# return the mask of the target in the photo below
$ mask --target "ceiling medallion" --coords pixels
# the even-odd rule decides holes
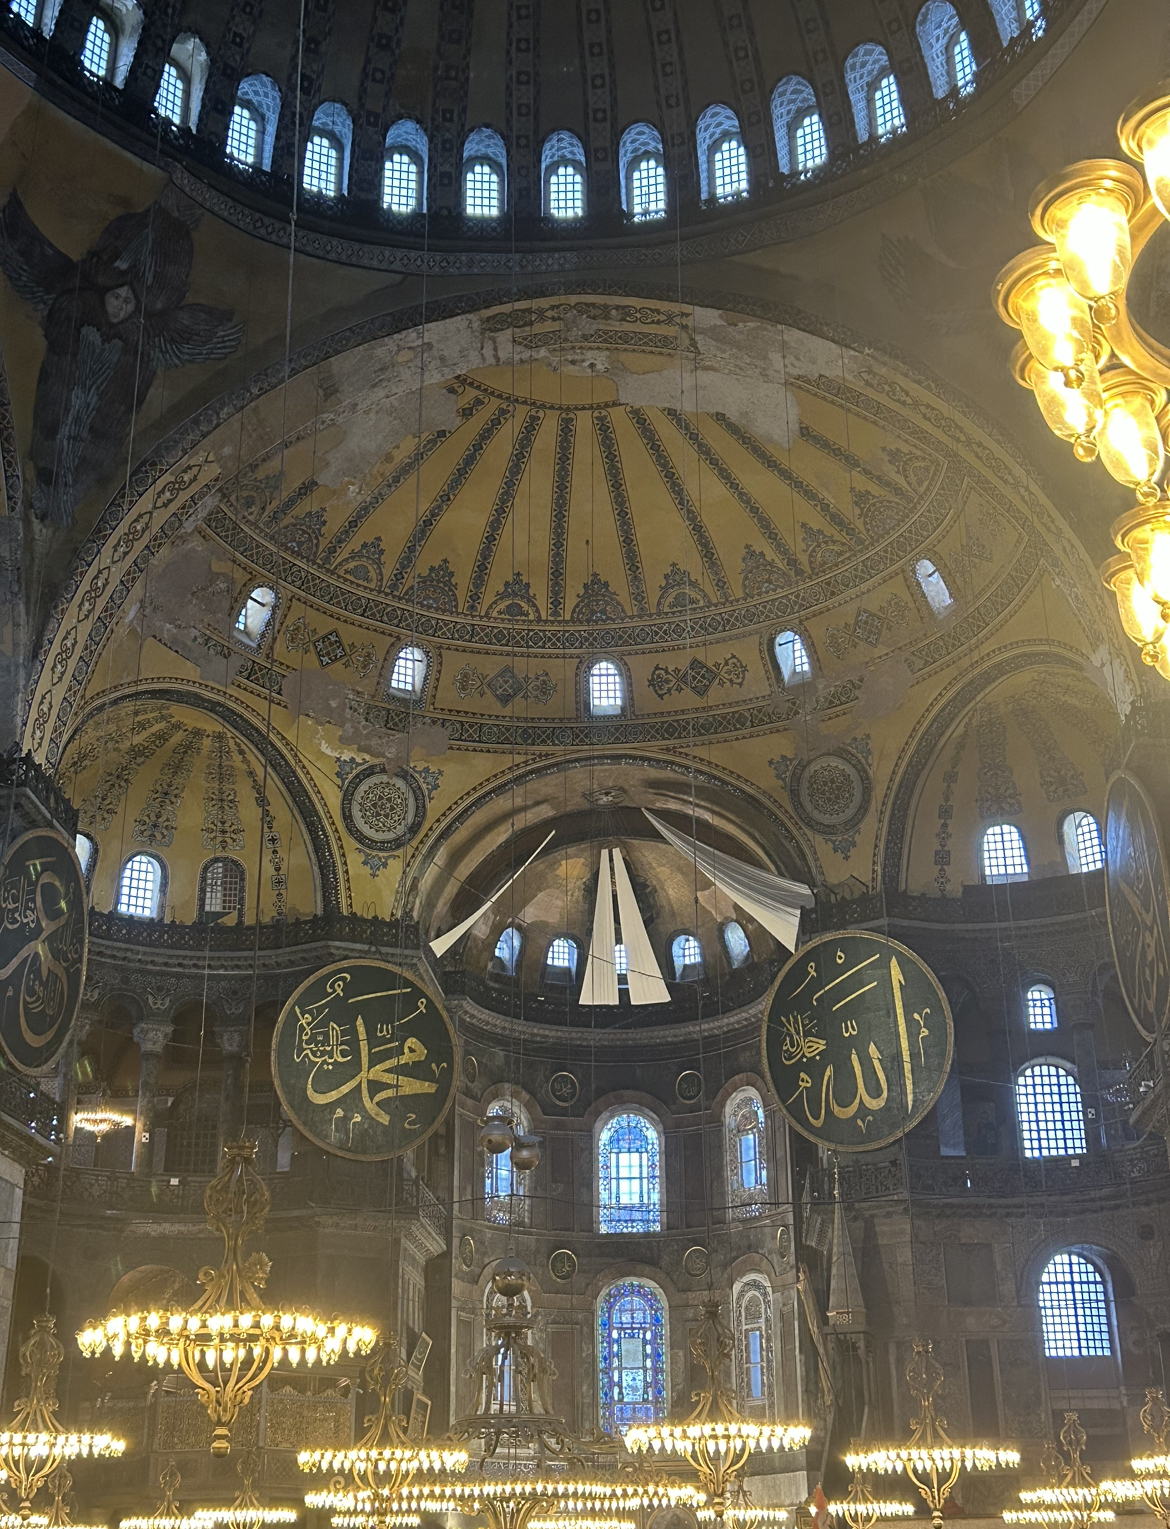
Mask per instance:
[[[410,769],[400,769],[391,774],[381,762],[374,762],[353,772],[346,783],[341,800],[342,817],[347,831],[354,840],[365,849],[383,854],[401,849],[418,834],[426,818],[426,792]]]
[[[798,758],[771,762],[787,789],[794,810],[805,827],[827,838],[843,853],[852,848],[855,832],[869,811],[873,796],[872,778],[866,761],[859,752],[844,746],[838,746],[806,760]]]
[[[573,1278],[577,1271],[578,1261],[574,1253],[567,1249],[558,1249],[551,1254],[549,1260],[549,1269],[552,1276],[558,1283],[567,1283]]]

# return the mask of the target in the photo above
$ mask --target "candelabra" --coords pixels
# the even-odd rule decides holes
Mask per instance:
[[[65,1349],[55,1335],[55,1318],[47,1313],[35,1317],[33,1329],[19,1349],[20,1370],[27,1381],[26,1394],[15,1402],[13,1424],[8,1431],[0,1432],[0,1469],[19,1500],[16,1512],[26,1522],[32,1516],[32,1501],[39,1489],[66,1461],[80,1457],[118,1457],[125,1451],[125,1442],[106,1433],[97,1434],[63,1431],[57,1420],[56,1382]],[[5,1510],[12,1508],[5,1498]]]
[[[962,1471],[986,1470],[1018,1467],[1020,1456],[1016,1449],[953,1443],[946,1431],[946,1420],[937,1413],[935,1399],[945,1377],[934,1357],[930,1340],[915,1339],[907,1376],[908,1384],[919,1405],[919,1416],[911,1420],[911,1437],[906,1445],[886,1444],[870,1445],[846,1455],[846,1463],[854,1473],[873,1471],[879,1474],[904,1474],[920,1493],[930,1510],[933,1529],[943,1529],[943,1508]]]
[[[253,1485],[258,1459],[254,1453],[250,1452],[242,1456],[236,1468],[241,1480],[240,1491],[230,1506],[198,1509],[191,1515],[196,1525],[206,1529],[222,1526],[226,1529],[262,1529],[266,1526],[295,1523],[298,1515],[294,1509],[266,1507],[260,1503]]]
[[[861,1471],[854,1470],[846,1497],[839,1502],[829,1502],[827,1511],[835,1518],[844,1520],[850,1529],[873,1529],[879,1520],[913,1516],[915,1509],[912,1503],[900,1500],[878,1500],[873,1497]]]
[[[1102,1489],[1093,1480],[1090,1468],[1081,1460],[1087,1438],[1075,1412],[1066,1412],[1060,1438],[1065,1454],[1050,1440],[1040,1461],[1049,1482],[1045,1487],[1023,1490],[1018,1495],[1023,1508],[1003,1511],[1002,1518],[1006,1524],[1070,1525],[1072,1529],[1087,1529],[1091,1524],[1112,1521],[1115,1516],[1111,1510],[1101,1508]]]
[[[1135,1458],[1130,1462],[1135,1478],[1110,1480],[1101,1483],[1101,1495],[1106,1500],[1122,1504],[1143,1501],[1166,1529],[1170,1529],[1170,1411],[1160,1388],[1147,1389],[1145,1404],[1139,1414],[1144,1430],[1155,1442],[1157,1454]]]
[[[118,1529],[187,1529],[193,1521],[184,1517],[179,1508],[177,1498],[182,1479],[173,1460],[160,1472],[159,1486],[163,1494],[162,1500],[151,1515],[125,1517],[120,1520]]]
[[[40,1520],[49,1529],[105,1529],[105,1526],[78,1524],[71,1518],[73,1477],[63,1462],[47,1483],[53,1497],[53,1504],[48,1516]],[[37,1516],[28,1522],[33,1524],[37,1523]],[[4,1529],[1,1520],[0,1529]]]
[[[426,1483],[407,1486],[390,1499],[403,1509],[423,1513],[482,1514],[490,1529],[532,1529],[533,1519],[554,1517],[577,1525],[584,1518],[616,1518],[642,1508],[670,1507],[695,1509],[703,1503],[702,1494],[684,1484],[529,1477],[517,1473],[507,1477],[493,1477],[449,1483]]]
[[[1120,554],[1103,565],[1102,578],[1115,594],[1123,627],[1149,664],[1170,680],[1170,508],[1165,485],[1166,444],[1170,436],[1170,349],[1144,332],[1128,313],[1127,289],[1134,261],[1170,214],[1170,83],[1164,81],[1155,91],[1131,103],[1118,124],[1122,152],[1142,165],[1144,175],[1122,161],[1094,159],[1073,164],[1037,188],[1030,207],[1032,227],[1046,243],[1018,255],[998,276],[993,294],[1000,316],[1024,335],[1012,359],[1015,378],[1032,392],[1050,430],[1070,443],[1079,461],[1099,460],[1116,480],[1135,491],[1139,507],[1118,519],[1112,529]]]
[[[633,1453],[675,1454],[686,1460],[698,1475],[700,1484],[717,1519],[724,1519],[729,1503],[729,1495],[739,1481],[753,1451],[786,1451],[804,1448],[812,1432],[804,1423],[754,1422],[741,1417],[722,1381],[723,1369],[735,1349],[733,1335],[721,1318],[721,1301],[715,1297],[702,1302],[702,1320],[690,1345],[692,1355],[707,1375],[707,1387],[698,1393],[696,1410],[682,1423],[649,1423],[633,1425],[625,1434],[626,1447]]]
[[[153,1310],[146,1313],[111,1313],[103,1323],[91,1325],[77,1335],[83,1354],[96,1357],[108,1348],[116,1360],[128,1351],[134,1359],[182,1371],[198,1391],[213,1425],[211,1453],[220,1457],[230,1452],[232,1426],[238,1414],[278,1362],[314,1364],[370,1352],[378,1334],[366,1325],[322,1317],[305,1311],[265,1309],[258,1293],[265,1285],[272,1264],[258,1251],[244,1259],[243,1243],[264,1224],[271,1201],[267,1188],[252,1166],[257,1144],[240,1140],[224,1147],[225,1166],[207,1187],[204,1199],[208,1226],[223,1235],[224,1253],[219,1270],[205,1268],[198,1273],[205,1294],[189,1309]]]
[[[131,1127],[135,1124],[135,1117],[131,1114],[101,1107],[75,1109],[73,1116],[73,1125],[75,1130],[83,1130],[100,1138],[111,1131]]]

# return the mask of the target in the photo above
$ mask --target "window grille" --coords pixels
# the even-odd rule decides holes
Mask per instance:
[[[712,173],[714,193],[718,201],[732,200],[748,194],[748,173],[746,152],[740,139],[731,137],[723,140],[714,152],[712,159]]]
[[[205,913],[229,913],[239,911],[243,901],[243,870],[237,861],[229,858],[218,858],[209,862],[204,869],[202,908]]]
[[[621,1281],[603,1292],[598,1304],[599,1405],[601,1428],[611,1433],[621,1433],[634,1424],[663,1420],[667,1412],[667,1360],[668,1346],[665,1303],[653,1287],[641,1281]]]
[[[234,106],[227,133],[226,146],[228,156],[241,165],[253,167],[259,163],[260,126],[255,113],[248,107],[237,102]]]
[[[1034,37],[1042,36],[1046,26],[1042,0],[1023,0],[1023,18],[1025,23],[1031,23]]]
[[[657,1132],[645,1117],[632,1113],[617,1115],[605,1125],[598,1138],[598,1174],[601,1233],[658,1231],[660,1227],[659,1174],[659,1144]]]
[[[565,936],[558,936],[550,943],[546,959],[547,967],[568,972],[571,980],[575,975],[577,956],[577,948],[575,942]]]
[[[666,181],[664,164],[654,155],[646,155],[633,164],[630,174],[630,193],[631,213],[636,221],[654,220],[666,214]]]
[[[484,160],[470,164],[466,169],[464,180],[464,211],[470,217],[492,219],[499,217],[501,210],[501,179],[499,173],[493,165]]]
[[[601,660],[593,665],[589,671],[588,684],[590,710],[593,715],[616,715],[621,713],[624,699],[622,674],[618,666],[610,660]]]
[[[1100,1272],[1087,1258],[1071,1252],[1060,1252],[1052,1258],[1041,1276],[1038,1294],[1046,1358],[1107,1357],[1112,1354],[1112,1348],[1106,1287]]]
[[[254,645],[258,644],[267,629],[276,604],[276,593],[270,588],[261,586],[253,589],[242,605],[236,621],[236,631]]]
[[[976,78],[976,65],[968,34],[965,30],[960,30],[951,43],[950,50],[951,72],[955,83],[961,95],[967,95],[974,89]]]
[[[338,147],[331,137],[321,131],[314,131],[309,138],[305,153],[303,176],[304,189],[313,194],[332,199],[340,195],[341,183],[341,155]]]
[[[584,179],[579,168],[575,164],[564,163],[556,166],[549,172],[547,179],[546,204],[549,215],[558,220],[580,219],[584,212]]]
[[[797,125],[794,140],[796,170],[803,172],[821,166],[828,158],[828,148],[821,115],[814,111],[803,116]]]
[[[12,0],[10,7],[10,12],[18,17],[31,27],[36,27],[38,19],[38,0]]]
[[[734,1094],[727,1104],[725,1111],[726,1153],[729,1202],[733,1215],[742,1218],[761,1214],[766,1207],[768,1182],[765,1142],[765,1120],[762,1102],[755,1089],[745,1088]]]
[[[168,61],[164,66],[154,105],[157,114],[177,126],[185,126],[187,121],[188,82],[176,65]]]
[[[80,59],[82,66],[88,74],[95,78],[104,80],[109,78],[113,50],[111,29],[100,16],[95,15],[90,21],[81,52]]]
[[[1062,830],[1066,859],[1070,873],[1083,873],[1102,869],[1105,863],[1105,854],[1098,823],[1093,815],[1082,809],[1068,814],[1064,819]]]
[[[771,1414],[774,1409],[774,1360],[771,1315],[771,1291],[763,1279],[754,1277],[742,1280],[735,1287],[733,1304],[736,1342],[735,1375],[740,1410],[747,1416]]]
[[[774,642],[775,656],[785,684],[796,684],[806,682],[812,675],[812,666],[807,649],[800,635],[792,630],[779,633]]]
[[[421,694],[427,670],[427,656],[421,648],[408,646],[401,649],[394,660],[388,684],[390,690],[398,694],[414,696]]]
[[[916,563],[915,575],[924,595],[934,614],[941,616],[953,605],[953,598],[941,573],[930,559],[922,558]]]
[[[136,855],[129,860],[123,869],[119,885],[117,911],[122,915],[145,918],[156,918],[158,897],[161,879],[161,869],[157,860],[148,855]]]
[[[614,962],[615,972],[619,978],[628,975],[628,955],[626,946],[621,942],[614,945]]]
[[[1026,995],[1026,1009],[1029,1029],[1040,1031],[1057,1029],[1058,1023],[1055,996],[1051,987],[1043,984],[1036,984],[1029,988]]]
[[[384,162],[382,190],[382,204],[384,209],[396,215],[405,216],[419,212],[419,167],[413,156],[402,150],[394,150],[387,155]]]
[[[1037,1063],[1023,1069],[1017,1077],[1016,1088],[1017,1108],[1024,1154],[1028,1158],[1083,1155],[1087,1149],[1081,1093],[1076,1079],[1068,1069],[1053,1063]]]
[[[693,977],[701,972],[703,959],[701,945],[694,934],[686,933],[676,936],[671,946],[676,981],[684,981],[684,972]]]
[[[984,835],[982,847],[982,865],[985,882],[999,883],[1028,878],[1029,872],[1028,861],[1023,839],[1019,830],[1013,824],[996,824],[988,828]]]
[[[906,125],[895,75],[887,73],[878,82],[873,93],[873,113],[874,129],[879,139],[885,139],[904,130]]]

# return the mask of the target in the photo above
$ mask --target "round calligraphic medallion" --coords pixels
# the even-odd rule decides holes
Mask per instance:
[[[554,1074],[551,1078],[549,1084],[549,1093],[554,1102],[565,1107],[571,1106],[577,1099],[579,1091],[578,1081],[574,1075],[568,1072],[562,1071]]]
[[[3,915],[0,925],[0,1044],[11,1063],[25,1074],[41,1075],[54,1067],[76,1019],[84,985],[87,954],[87,888],[73,845],[62,835],[43,828],[20,835],[5,851],[0,878]]]
[[[856,932],[823,935],[804,946],[783,968],[766,1002],[762,1035],[764,1064],[770,1087],[789,1122],[807,1138],[837,1150],[866,1151],[886,1145],[917,1125],[936,1101],[951,1066],[954,1026],[945,994],[931,970],[907,947],[878,935]]]
[[[401,769],[389,774],[382,763],[372,763],[354,771],[346,783],[341,804],[343,821],[349,834],[365,849],[383,853],[394,852],[410,842],[420,830],[426,818],[427,802],[424,788],[410,769]]]
[[[567,1283],[575,1276],[578,1266],[578,1262],[574,1253],[567,1249],[558,1249],[551,1254],[549,1260],[549,1269],[553,1278],[560,1283]]]
[[[1107,919],[1117,976],[1131,1017],[1142,1038],[1151,1042],[1170,1011],[1170,915],[1164,859],[1155,811],[1140,781],[1123,770],[1110,779],[1106,792],[1105,885]]]
[[[272,1073],[285,1112],[305,1135],[331,1153],[352,1159],[381,1160],[396,1156],[424,1140],[440,1125],[453,1101],[458,1063],[457,1039],[441,1003],[412,976],[381,962],[357,960],[324,967],[296,990],[283,1009],[272,1040]]]

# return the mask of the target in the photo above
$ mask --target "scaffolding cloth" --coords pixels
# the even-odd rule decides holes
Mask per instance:
[[[789,950],[796,951],[801,907],[814,907],[814,894],[806,885],[781,878],[771,873],[754,867],[674,830],[643,808],[644,814],[665,840],[690,860],[722,891],[741,908],[757,920]]]
[[[593,927],[584,978],[578,1002],[583,1006],[617,1005],[619,1000],[618,984],[615,960],[615,929],[610,867],[610,850],[606,847],[601,853]]]
[[[613,851],[613,864],[619,918],[627,957],[627,979],[631,1005],[643,1005],[670,1002],[670,996],[657,962],[637,904],[621,850],[615,847]]]
[[[543,850],[555,835],[554,829],[546,837],[539,847],[509,879],[474,913],[453,929],[430,942],[430,948],[435,957],[440,957],[461,938],[518,878]]]

